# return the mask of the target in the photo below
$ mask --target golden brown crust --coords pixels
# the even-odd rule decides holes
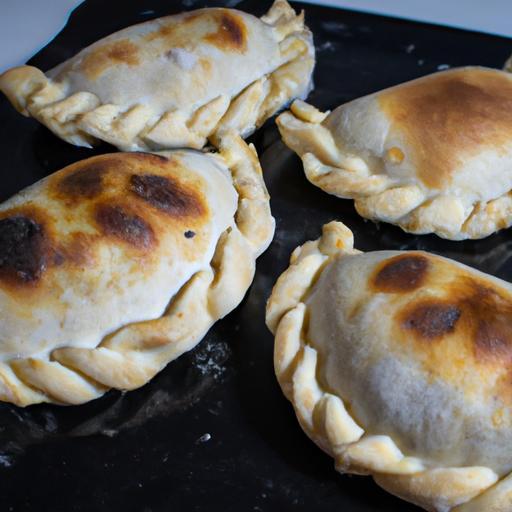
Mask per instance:
[[[244,52],[247,45],[247,28],[242,18],[231,10],[220,8],[202,12],[198,14],[193,12],[185,16],[181,22],[163,24],[157,29],[148,33],[144,37],[144,41],[151,43],[157,41],[163,53],[170,48],[181,48],[186,49],[190,44],[190,34],[191,30],[196,36],[196,41],[201,40],[223,51],[233,51]],[[156,53],[156,47],[146,48],[141,45],[135,44],[129,39],[122,39],[113,42],[107,41],[102,44],[96,45],[93,51],[86,56],[77,68],[89,78],[93,80],[97,79],[110,68],[123,64],[132,67],[139,66],[147,52]],[[209,61],[204,61],[205,66],[209,65]]]
[[[225,51],[232,51],[245,52],[247,44],[247,28],[241,17],[231,12],[227,9],[221,9],[213,14],[216,25],[216,30],[206,35],[204,39],[213,45]]]
[[[186,177],[186,170],[178,156],[165,157],[160,155],[140,153],[117,153],[97,156],[72,164],[48,178],[47,193],[53,209],[62,212],[58,217],[42,208],[29,203],[0,211],[0,281],[10,293],[28,295],[54,286],[53,270],[61,272],[67,268],[84,268],[95,264],[98,247],[114,247],[129,254],[132,259],[149,261],[158,244],[160,233],[172,228],[184,238],[193,237],[211,217],[206,196],[198,185]],[[65,221],[77,209],[81,211],[80,230],[75,227],[64,234],[59,233],[58,224]],[[199,250],[202,242],[195,241],[193,250]]]
[[[160,41],[163,48],[176,47],[186,48],[190,41],[189,35],[191,30],[195,33],[198,40],[203,40],[224,51],[245,51],[247,43],[247,28],[241,16],[237,15],[232,9],[216,8],[208,11],[196,12],[192,11],[184,16],[180,23],[170,23],[164,24],[144,36],[145,41],[152,42],[156,40]]]
[[[392,88],[379,95],[379,103],[383,111],[404,135],[408,145],[412,150],[411,157],[414,161],[419,177],[427,187],[442,189],[449,183],[452,175],[463,163],[467,158],[479,153],[483,147],[500,148],[509,145],[512,137],[512,80],[505,74],[490,69],[474,68],[470,70],[455,70],[445,74],[438,74]]]
[[[506,403],[511,403],[512,395],[509,380],[509,374],[512,358],[512,293],[503,287],[491,286],[481,278],[456,268],[453,264],[425,254],[413,252],[387,259],[378,265],[368,287],[370,292],[392,294],[388,301],[394,304],[399,304],[393,318],[393,338],[397,345],[397,352],[402,349],[412,350],[431,375],[447,381],[457,381],[459,386],[474,386],[489,397],[499,398]],[[472,373],[480,376],[473,384],[465,378]]]
[[[79,69],[90,79],[98,79],[108,68],[122,64],[132,67],[137,66],[140,62],[138,47],[128,39],[122,39],[122,40],[106,43],[97,47],[82,60]]]

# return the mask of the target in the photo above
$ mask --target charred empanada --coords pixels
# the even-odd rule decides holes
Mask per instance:
[[[283,391],[293,405],[300,424],[310,438],[335,459],[339,472],[369,474],[385,489],[430,511],[445,512],[510,512],[512,508],[512,393],[511,379],[512,357],[512,285],[451,260],[424,252],[384,251],[361,253],[353,248],[353,235],[342,223],[334,222],[324,225],[322,238],[294,250],[289,267],[278,280],[267,305],[267,324],[275,336],[275,371]]]
[[[82,403],[100,396],[110,388],[129,390],[143,385],[169,362],[196,345],[212,325],[239,304],[252,281],[256,258],[270,242],[275,228],[256,152],[237,136],[225,135],[218,155],[188,150],[157,153],[123,153],[98,156],[75,163],[31,186],[0,205],[0,399],[23,406],[44,401],[66,404]]]
[[[406,231],[418,234],[435,233],[441,237],[455,240],[484,237],[512,224],[512,75],[503,71],[477,67],[468,67],[436,73],[353,101],[336,108],[332,113],[322,113],[311,106],[299,101],[292,104],[292,111],[282,114],[277,121],[285,143],[301,156],[307,179],[327,192],[343,198],[354,198],[357,212],[364,217],[396,224]]]
[[[267,14],[260,19],[236,10],[219,8],[203,9],[153,20],[124,29],[89,46],[70,59],[45,74],[30,65],[13,68],[0,76],[0,88],[18,111],[37,119],[64,140],[79,146],[89,146],[99,139],[126,151],[163,149],[181,147],[202,148],[208,138],[216,140],[229,129],[246,136],[292,99],[305,96],[311,88],[311,76],[315,59],[311,34],[304,24],[304,14],[297,15],[285,0],[276,0]]]

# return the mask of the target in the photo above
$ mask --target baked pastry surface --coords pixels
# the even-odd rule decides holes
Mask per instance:
[[[359,214],[369,219],[396,224],[406,231],[417,234],[435,233],[441,237],[455,240],[482,238],[511,225],[512,219],[512,75],[504,71],[478,67],[468,67],[439,72],[375,93],[340,106],[330,113],[322,113],[306,103],[296,101],[289,112],[281,114],[277,121],[284,142],[302,158],[306,175],[311,182],[327,192],[343,198],[353,198]]]
[[[267,305],[266,322],[275,337],[275,371],[283,392],[292,403],[301,426],[312,440],[335,459],[336,467],[341,472],[369,474],[385,489],[430,511],[483,511],[504,512],[512,510],[512,418],[510,377],[512,337],[512,286],[508,283],[446,258],[419,251],[381,251],[362,253],[353,248],[353,235],[342,223],[332,222],[324,226],[322,238],[297,248],[292,255],[289,268],[278,279]]]
[[[98,156],[75,163],[27,188],[0,205],[0,399],[23,406],[44,401],[66,404],[82,403],[100,396],[110,388],[129,390],[143,385],[168,363],[197,344],[213,324],[239,304],[252,281],[256,258],[269,244],[275,230],[256,152],[236,135],[225,135],[218,155],[189,150],[148,153],[121,153]]]
[[[215,140],[225,131],[234,130],[245,137],[268,118],[294,98],[305,98],[311,87],[311,77],[315,60],[311,33],[304,24],[304,14],[297,15],[285,0],[276,0],[268,13],[260,19],[237,10],[220,8],[203,9],[157,19],[129,27],[100,40],[45,74],[33,66],[21,66],[7,71],[0,78],[0,89],[22,114],[36,118],[62,139],[79,146],[89,146],[98,140],[103,140],[125,151],[166,149],[180,147],[202,148],[209,138]]]

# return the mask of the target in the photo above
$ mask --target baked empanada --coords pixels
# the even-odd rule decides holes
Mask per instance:
[[[343,198],[353,198],[359,215],[371,219],[396,224],[406,231],[418,234],[435,233],[441,237],[455,240],[482,238],[512,224],[512,75],[503,71],[478,67],[468,67],[440,72],[360,98],[336,108],[332,113],[323,113],[300,101],[293,103],[291,112],[283,113],[277,120],[284,142],[301,156],[307,179],[327,192]]]
[[[449,259],[420,251],[381,251],[362,253],[353,248],[353,235],[342,223],[332,222],[324,226],[320,240],[308,242],[294,251],[290,266],[278,280],[267,305],[267,324],[275,336],[275,371],[284,393],[293,404],[300,424],[310,438],[335,459],[339,472],[370,474],[385,489],[430,511],[483,512],[510,512],[512,508],[512,422],[512,285]]]
[[[268,197],[255,150],[236,136],[225,135],[218,155],[189,150],[148,153],[123,153],[98,156],[75,163],[27,188],[0,206],[0,399],[23,406],[43,401],[67,404],[82,403],[100,396],[110,388],[129,390],[143,385],[169,362],[196,345],[212,325],[239,304],[252,281],[256,257],[269,245],[274,229]]]
[[[126,151],[164,149],[181,147],[202,148],[209,138],[215,140],[228,130],[234,130],[245,137],[268,118],[294,98],[306,96],[312,86],[311,77],[315,59],[311,34],[304,24],[304,14],[297,15],[285,0],[276,0],[267,14],[260,19],[237,10],[220,8],[203,9],[157,19],[130,27],[113,34],[89,46],[70,59],[45,74],[30,65],[13,68],[0,76],[0,88],[18,111],[37,119],[64,140],[79,146],[89,146],[99,139]]]

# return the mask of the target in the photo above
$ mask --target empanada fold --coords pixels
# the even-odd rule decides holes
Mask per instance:
[[[344,199],[355,199],[357,212],[368,219],[396,224],[405,231],[417,234],[434,233],[443,238],[454,240],[483,238],[512,224],[512,218],[507,205],[512,182],[512,144],[510,138],[510,110],[507,97],[512,89],[512,82],[506,72],[479,67],[467,67],[434,74],[375,93],[339,106],[330,114],[298,100],[294,101],[289,111],[279,115],[277,122],[283,141],[302,159],[305,175],[310,182],[328,193]],[[465,99],[462,103],[457,101],[457,94]],[[485,125],[487,136],[480,133]],[[456,118],[456,127],[450,128]],[[427,110],[421,106],[431,104]]]
[[[318,354],[308,337],[307,318],[310,311],[303,300],[318,278],[314,272],[306,273],[304,263],[313,258],[319,258],[316,268],[326,268],[333,259],[358,254],[352,247],[350,232],[342,223],[332,222],[324,227],[323,235],[319,240],[307,243],[293,253],[290,266],[278,279],[267,304],[267,325],[275,333],[274,364],[277,379],[286,397],[291,401],[300,424],[309,437],[321,448],[335,459],[337,469],[342,472],[373,475],[377,483],[390,492],[433,512],[487,510],[485,506],[479,509],[476,503],[494,504],[492,493],[498,492],[504,505],[491,509],[504,512],[510,508],[509,477],[498,474],[491,468],[483,466],[463,467],[437,467],[433,461],[410,455],[400,449],[391,437],[368,431],[367,426],[355,420],[344,403],[344,399],[334,389],[326,389],[318,371]],[[498,491],[501,481],[505,487],[503,491]]]
[[[498,480],[498,476],[491,469],[483,467],[463,467],[461,468],[441,468],[429,470],[410,475],[393,475],[382,473],[372,475],[377,484],[389,492],[399,497],[415,504],[429,511],[435,512],[450,510],[458,511],[461,504],[460,510],[465,510],[464,503],[470,506],[476,497],[490,491]]]
[[[169,300],[168,306],[160,318],[122,325],[99,342],[97,346],[89,348],[72,344],[51,348],[43,354],[26,355],[0,363],[0,398],[24,406],[43,401],[65,404],[82,403],[102,395],[109,388],[129,390],[142,386],[170,362],[197,345],[215,322],[225,316],[241,302],[253,279],[256,259],[272,240],[275,223],[268,206],[269,196],[263,180],[261,168],[254,147],[249,147],[237,134],[228,132],[221,142],[220,154],[201,157],[215,159],[231,172],[231,181],[238,196],[238,209],[234,212],[232,222],[217,239],[213,256],[208,266],[193,274]],[[79,181],[80,186],[88,186],[88,182]],[[166,152],[159,155],[169,157],[172,152]]]
[[[223,94],[213,95],[207,90],[185,104],[155,106],[151,100],[151,91],[146,91],[141,100],[124,103],[102,100],[99,94],[86,89],[78,90],[67,83],[64,68],[58,82],[49,78],[33,66],[22,66],[9,70],[0,76],[0,88],[20,113],[36,118],[58,136],[73,144],[88,147],[102,140],[124,151],[143,151],[185,147],[200,149],[210,140],[219,140],[223,133],[234,129],[244,137],[248,136],[267,119],[295,98],[304,98],[312,87],[311,78],[315,59],[311,34],[305,26],[303,13],[298,16],[285,0],[277,0],[262,22],[270,26],[274,33],[277,56],[270,69],[263,69],[260,76],[254,80],[254,73],[237,89],[231,89],[228,80]]]

